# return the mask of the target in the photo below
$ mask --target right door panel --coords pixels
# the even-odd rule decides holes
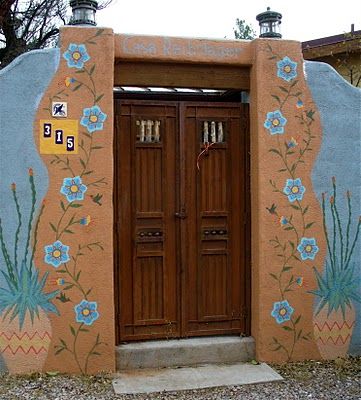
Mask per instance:
[[[247,180],[247,126],[245,117],[248,111],[243,104],[226,104],[184,104],[181,110],[181,120],[183,124],[181,128],[181,161],[182,185],[180,194],[182,207],[188,217],[181,222],[181,235],[183,246],[183,259],[181,263],[183,274],[182,283],[183,293],[182,300],[183,336],[196,336],[220,334],[247,333],[246,315],[248,276],[245,266],[248,255],[246,236],[246,207],[248,187]]]

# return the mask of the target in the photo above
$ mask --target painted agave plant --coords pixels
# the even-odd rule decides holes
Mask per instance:
[[[0,287],[0,316],[7,317],[9,314],[11,322],[18,316],[20,329],[21,330],[25,320],[26,314],[29,313],[32,323],[35,316],[39,317],[39,311],[42,310],[47,314],[52,312],[58,314],[58,310],[52,302],[52,300],[60,291],[54,291],[50,293],[45,293],[44,289],[48,275],[46,272],[41,278],[39,272],[35,267],[33,262],[37,241],[37,233],[40,219],[44,208],[44,203],[41,207],[39,215],[33,228],[36,199],[36,189],[32,169],[29,169],[29,180],[31,191],[31,210],[28,220],[24,224],[14,182],[11,187],[18,220],[17,228],[15,234],[15,243],[13,255],[10,255],[7,244],[6,245],[0,218],[0,243],[3,259],[5,264],[5,268],[0,268],[0,273],[5,279],[6,287]],[[19,262],[19,241],[22,225],[25,225],[27,232],[25,248],[25,253]],[[33,240],[31,244],[31,236]]]
[[[327,244],[327,257],[324,275],[322,275],[314,267],[318,288],[310,292],[319,297],[320,301],[316,309],[316,316],[326,305],[328,317],[331,312],[341,310],[344,319],[347,307],[352,308],[353,302],[360,302],[359,291],[360,280],[355,273],[355,264],[352,260],[355,248],[358,241],[361,222],[361,217],[359,217],[356,225],[356,229],[352,229],[352,219],[351,196],[350,191],[346,192],[348,216],[346,226],[342,226],[340,217],[336,201],[336,180],[332,177],[333,193],[329,200],[329,209],[332,219],[332,226],[328,227],[326,221],[327,212],[326,207],[325,194],[322,194],[323,228]],[[353,238],[350,237],[353,230]]]

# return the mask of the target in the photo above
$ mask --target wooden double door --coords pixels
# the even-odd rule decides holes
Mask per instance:
[[[236,103],[200,103],[115,100],[116,162],[115,218],[116,222],[116,301],[118,321],[118,341],[249,333],[248,301],[250,288],[248,267],[249,245],[247,218],[248,169],[247,164],[248,110],[247,105]]]

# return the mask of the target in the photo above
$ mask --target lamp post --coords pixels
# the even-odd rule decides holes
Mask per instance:
[[[70,5],[72,9],[72,16],[70,20],[69,25],[89,25],[96,26],[95,16],[98,6],[98,2],[94,0],[71,0]]]
[[[260,29],[260,33],[259,38],[282,38],[280,31],[280,27],[282,16],[283,15],[275,11],[271,11],[269,6],[266,12],[261,13],[256,16],[257,21],[259,21]]]

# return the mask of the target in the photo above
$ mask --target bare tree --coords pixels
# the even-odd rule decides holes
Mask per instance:
[[[255,38],[256,37],[256,33],[251,25],[247,24],[245,20],[241,20],[237,18],[236,21],[236,28],[233,28],[235,39],[240,39],[251,40]]]
[[[59,31],[59,26],[65,24],[67,20],[68,0],[0,0],[0,69],[8,64],[19,55],[30,50],[52,46],[56,42]],[[104,8],[110,4],[112,0],[99,1],[98,9]]]
[[[359,30],[357,33],[353,32],[347,33],[344,34],[345,38],[342,44],[343,52],[339,52],[335,54],[331,52],[331,54],[335,68],[340,74],[354,86],[361,87],[361,35]]]

